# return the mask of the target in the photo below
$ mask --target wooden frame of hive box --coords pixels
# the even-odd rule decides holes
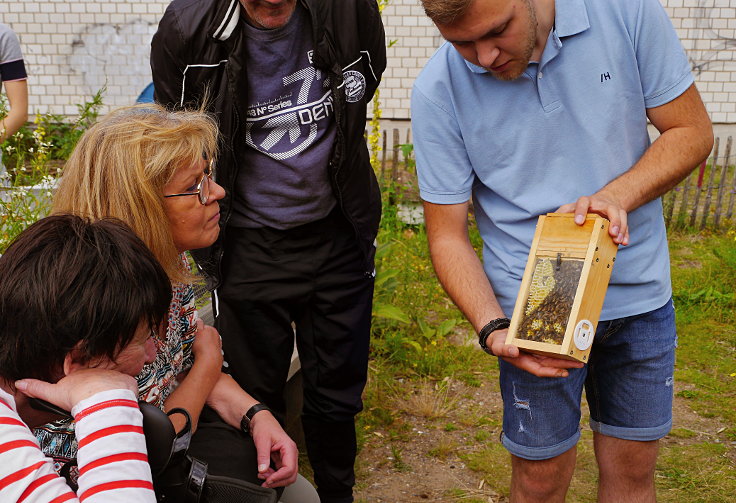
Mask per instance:
[[[506,339],[506,344],[512,344],[526,351],[571,360],[587,362],[615,260],[617,246],[608,234],[609,220],[589,213],[583,225],[575,224],[573,214],[550,213],[539,217],[536,230]]]

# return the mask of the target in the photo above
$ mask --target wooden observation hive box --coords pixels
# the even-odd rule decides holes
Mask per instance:
[[[601,216],[589,214],[582,226],[575,224],[573,214],[548,213],[545,217],[540,215],[505,344],[512,344],[526,351],[566,359],[587,362],[618,248],[608,233],[609,221]]]

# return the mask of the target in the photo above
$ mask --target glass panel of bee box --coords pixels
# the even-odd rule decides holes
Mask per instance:
[[[546,257],[538,257],[535,264],[528,295],[517,333],[517,338],[558,345],[562,344],[583,267],[584,260]]]

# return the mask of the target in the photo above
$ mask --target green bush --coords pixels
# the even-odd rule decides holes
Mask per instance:
[[[11,137],[0,145],[2,160],[7,172],[0,175],[0,254],[4,251],[13,239],[29,225],[48,214],[53,191],[62,172],[64,163],[68,158],[77,142],[86,129],[97,120],[102,102],[103,87],[90,100],[78,106],[79,116],[74,120],[70,121],[56,114],[36,114],[33,122],[25,125]],[[4,96],[0,100],[0,118],[7,114],[7,102]]]

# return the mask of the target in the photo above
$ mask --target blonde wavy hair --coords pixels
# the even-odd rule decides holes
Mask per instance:
[[[169,111],[156,104],[142,104],[113,110],[84,133],[64,167],[60,185],[54,197],[52,212],[57,213],[71,213],[96,220],[108,217],[116,217],[129,225],[155,255],[173,282],[191,281],[191,277],[182,266],[179,252],[175,246],[163,202],[163,189],[178,168],[191,165],[204,157],[212,160],[216,157],[218,129],[214,120],[202,110]]]

